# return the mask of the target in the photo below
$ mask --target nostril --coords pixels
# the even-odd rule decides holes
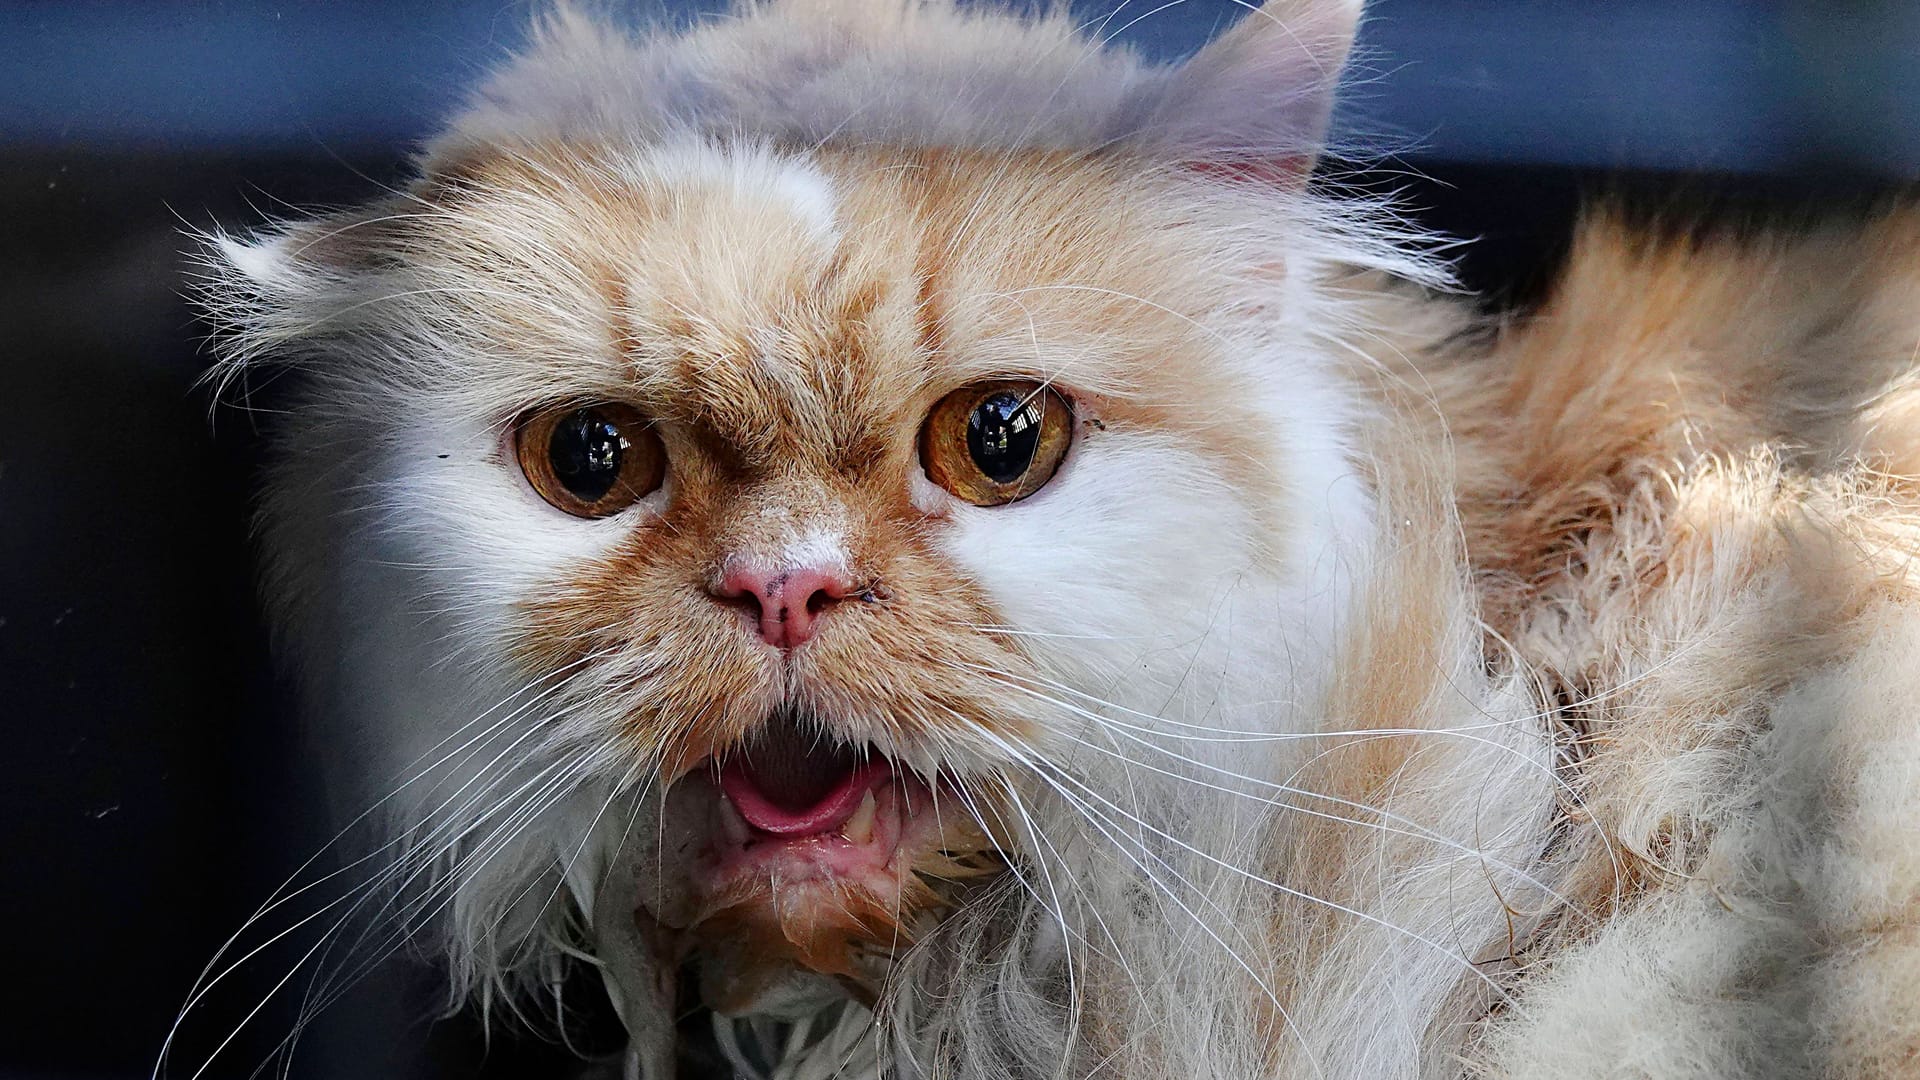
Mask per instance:
[[[763,619],[765,611],[762,583],[751,575],[736,572],[727,574],[717,583],[709,584],[707,592],[717,602],[740,612],[756,625]]]
[[[809,574],[796,583],[806,594],[805,607],[809,614],[818,615],[828,607],[846,598],[855,591],[851,581],[843,574]]]
[[[757,621],[763,615],[763,604],[758,596],[750,592],[740,592],[732,593],[716,590],[711,593],[717,601],[724,605],[737,609]]]
[[[815,567],[794,569],[762,570],[741,567],[727,573],[709,592],[718,600],[741,611],[763,640],[778,647],[791,649],[813,637],[818,619],[831,607],[855,592],[845,572]]]

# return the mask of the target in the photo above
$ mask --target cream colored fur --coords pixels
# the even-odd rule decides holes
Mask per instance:
[[[1600,214],[1584,230],[1557,294],[1534,320],[1509,328],[1487,357],[1428,367],[1452,416],[1459,460],[1486,472],[1465,484],[1464,514],[1486,515],[1481,567],[1499,630],[1558,698],[1574,791],[1551,864],[1601,923],[1586,929],[1557,917],[1523,950],[1521,1010],[1489,1025],[1476,1060],[1491,1076],[1903,1076],[1920,1064],[1920,1012],[1914,1008],[1920,844],[1912,819],[1915,803],[1916,553],[1920,553],[1920,490],[1906,473],[1920,432],[1907,425],[1920,329],[1920,216],[1907,209],[1801,235],[1656,239]],[[1565,537],[1535,533],[1533,557],[1515,557],[1510,520],[1554,515]],[[1569,436],[1565,450],[1549,450],[1549,430]]]
[[[969,288],[942,328],[973,348],[971,378],[1008,368],[1056,381],[1104,424],[1031,506],[928,517],[943,573],[968,579],[1031,666],[996,672],[996,707],[1030,725],[1015,737],[965,715],[932,734],[874,728],[900,758],[963,768],[1009,802],[992,817],[1010,866],[892,960],[873,1010],[802,976],[719,1029],[724,1046],[773,1061],[773,1076],[1243,1078],[1897,1077],[1920,1067],[1920,481],[1920,212],[1894,207],[1863,225],[1745,236],[1668,234],[1595,211],[1543,307],[1499,326],[1475,318],[1389,212],[1303,187],[1358,8],[1337,0],[1275,0],[1182,68],[1099,49],[1060,18],[1025,20],[919,0],[780,0],[689,32],[634,39],[563,10],[423,156],[421,182],[386,205],[218,248],[208,305],[225,324],[226,376],[271,356],[307,378],[274,473],[266,520],[276,602],[331,738],[346,817],[374,807],[394,845],[371,882],[452,966],[456,996],[535,1003],[571,954],[599,966],[633,1037],[628,1076],[670,1075],[674,983],[634,925],[662,824],[655,746],[628,737],[660,704],[633,695],[671,646],[614,645],[559,666],[525,613],[555,599],[612,614],[631,535],[673,497],[597,523],[562,520],[534,503],[498,455],[502,417],[557,395],[746,393],[787,378],[781,402],[811,401],[816,383],[766,358],[737,381],[716,363],[690,390],[663,339],[678,317],[724,338],[736,316],[765,331],[767,280],[879,281],[916,258]],[[894,412],[921,373],[876,349],[849,371]],[[932,514],[943,506],[923,478],[901,477],[899,499]],[[479,751],[413,774],[448,741]]]

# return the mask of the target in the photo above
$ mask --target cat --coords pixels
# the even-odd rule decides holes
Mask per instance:
[[[377,953],[413,937],[446,965],[453,1000],[532,1010],[575,964],[598,972],[629,1035],[625,1077],[673,1077],[696,1012],[738,1075],[777,1077],[1678,1077],[1903,1075],[1920,1057],[1920,578],[1920,209],[1893,201],[1865,223],[1756,234],[1647,228],[1601,206],[1587,216],[1550,296],[1524,319],[1488,319],[1452,286],[1441,248],[1380,200],[1330,194],[1311,178],[1359,16],[1358,0],[1268,0],[1181,65],[1151,65],[1058,14],[1010,13],[934,0],[766,0],[688,27],[633,34],[563,5],[422,152],[413,182],[374,205],[209,242],[204,294],[228,383],[273,365],[301,386],[277,436],[261,519],[269,599],[321,727],[341,814],[366,836],[335,932],[366,922]]]

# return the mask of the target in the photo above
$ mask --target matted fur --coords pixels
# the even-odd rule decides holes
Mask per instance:
[[[1920,1054],[1920,784],[1920,633],[1912,565],[1920,528],[1920,212],[1893,208],[1862,227],[1746,237],[1666,235],[1593,214],[1547,304],[1512,325],[1482,326],[1385,210],[1303,187],[1358,10],[1337,0],[1273,2],[1179,68],[1104,49],[1061,17],[1019,18],[927,0],[779,0],[683,31],[635,39],[564,9],[423,156],[419,181],[380,206],[217,246],[207,303],[224,328],[224,378],[272,356],[304,380],[277,452],[264,518],[273,598],[332,744],[342,808],[384,822],[367,886],[381,943],[418,930],[449,963],[455,999],[537,1000],[572,956],[598,965],[633,1038],[628,1075],[671,1076],[678,965],[700,963],[724,1047],[748,1073],[954,1077],[1897,1076]],[[802,968],[768,975],[716,932],[684,933],[670,850],[683,830],[661,788],[793,702],[907,765],[967,778],[960,838],[887,904],[746,930]],[[1047,381],[1073,399],[1079,434],[1060,476],[1028,502],[985,510],[950,500],[920,475],[913,436],[930,406],[957,385],[1005,375]],[[625,514],[591,523],[551,512],[516,478],[501,432],[528,407],[604,397],[633,402],[661,425],[669,485]],[[887,598],[842,613],[786,667],[770,667],[703,590],[726,562],[799,552],[841,560]]]

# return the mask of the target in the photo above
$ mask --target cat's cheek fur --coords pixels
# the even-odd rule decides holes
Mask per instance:
[[[1306,722],[1275,701],[1310,697],[1314,661],[1328,646],[1316,599],[1301,588],[1307,569],[1265,551],[1257,524],[1262,518],[1211,457],[1164,433],[1111,429],[1085,435],[1056,481],[1033,498],[1000,508],[955,507],[941,539],[942,550],[972,577],[1042,671],[1039,681],[1018,681],[1031,704],[1048,720],[1034,736],[1047,754],[1067,753],[1090,732],[1186,732],[1200,727],[1279,732]],[[1186,749],[1197,755],[1221,748],[1202,739]]]
[[[1251,553],[1248,518],[1235,493],[1208,461],[1163,434],[1141,432],[1109,433],[1083,440],[1060,476],[1037,496],[1003,507],[955,506],[942,547],[979,582],[1012,627],[1081,644],[1074,651],[1100,649],[1104,643],[1125,642],[1124,649],[1152,649],[1188,635],[1192,598],[1213,591],[1222,576],[1247,572]]]
[[[396,406],[392,416],[418,418],[380,435],[389,474],[379,485],[375,512],[383,544],[390,545],[439,601],[423,595],[424,607],[454,615],[468,627],[489,632],[497,641],[514,608],[575,567],[603,557],[637,528],[658,517],[661,492],[627,512],[600,519],[578,518],[546,504],[531,488],[509,450],[504,459],[493,431],[450,417],[423,417],[419,408],[403,411]]]

